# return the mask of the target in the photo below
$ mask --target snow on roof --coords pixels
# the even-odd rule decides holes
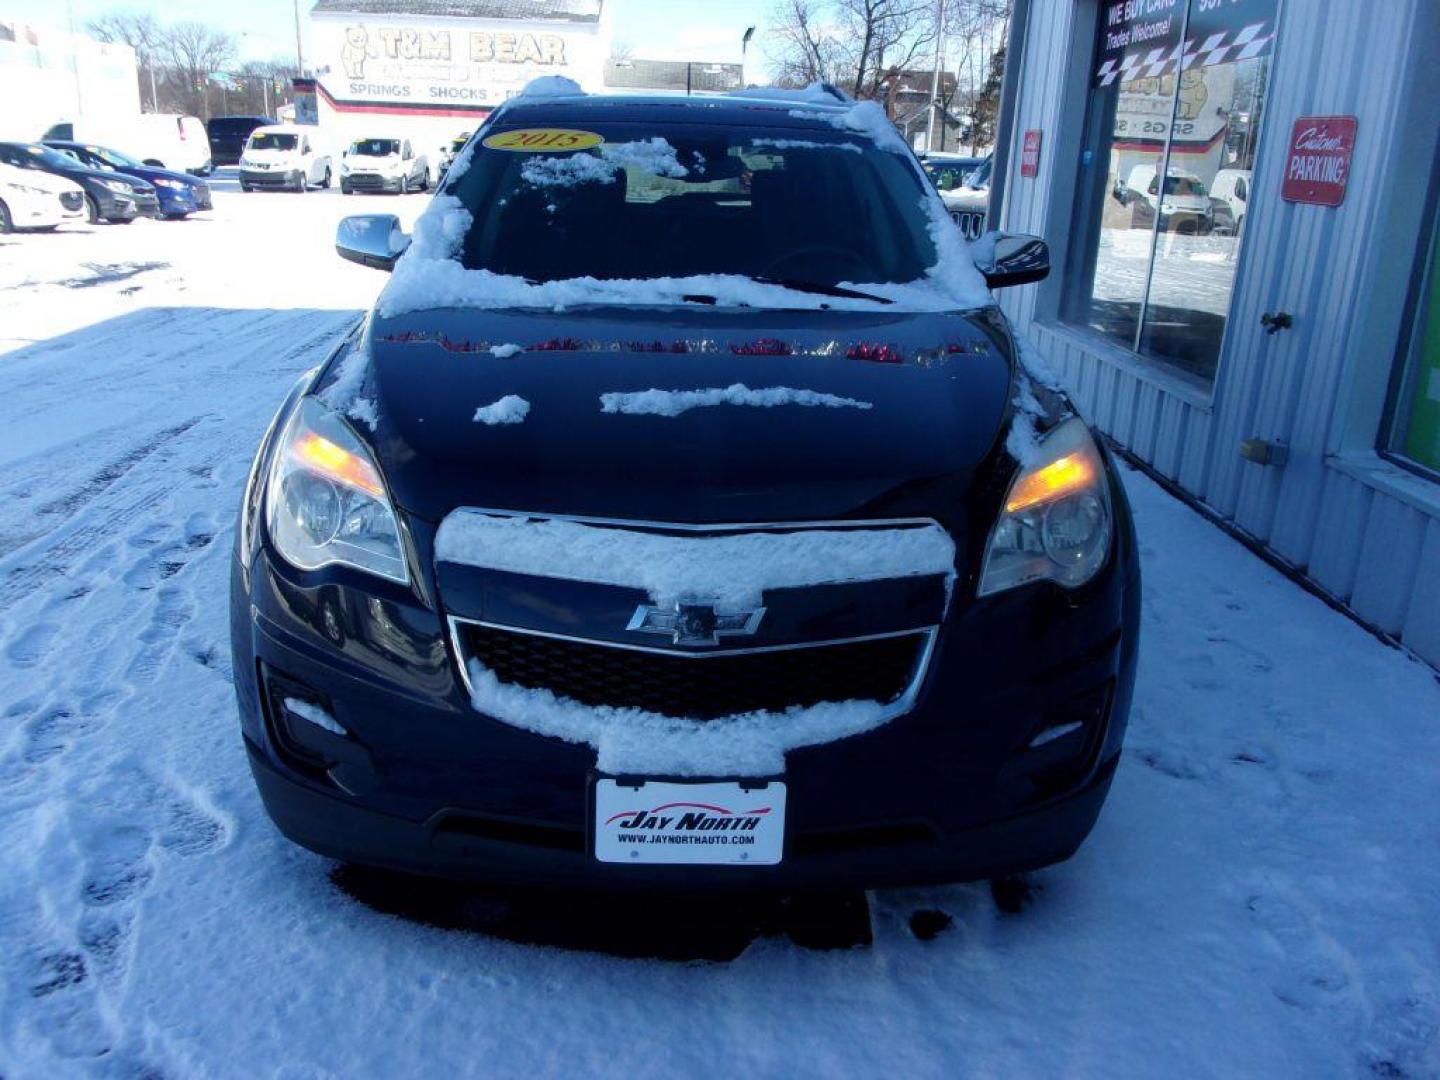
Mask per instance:
[[[555,519],[534,519],[461,508],[447,515],[436,534],[435,558],[439,561],[564,580],[579,580],[645,590],[657,604],[675,603],[683,597],[707,597],[725,605],[759,604],[765,590],[930,575],[954,576],[955,544],[940,525],[849,529],[798,529],[792,532],[761,531],[719,536],[697,535],[678,536]]]
[[[578,83],[568,77],[557,75],[535,77],[525,85],[516,97],[521,100],[526,100],[583,95],[584,91]]]

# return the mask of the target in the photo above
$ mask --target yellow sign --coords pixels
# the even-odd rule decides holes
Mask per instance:
[[[593,132],[565,129],[517,129],[489,136],[483,140],[482,145],[490,149],[524,152],[563,152],[591,148],[604,142],[603,136]]]

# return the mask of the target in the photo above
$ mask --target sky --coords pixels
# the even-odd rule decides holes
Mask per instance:
[[[606,0],[612,7],[612,40],[629,47],[636,58],[738,61],[742,34],[748,26],[757,26],[757,42],[762,36],[775,0]],[[86,21],[113,10],[148,12],[164,22],[196,20],[222,27],[240,38],[241,60],[294,56],[294,0],[245,0],[244,4],[209,0],[0,0],[0,17],[65,29],[73,19],[75,30],[83,30]],[[303,28],[308,22],[309,0],[299,0]],[[763,73],[763,48],[750,57]]]

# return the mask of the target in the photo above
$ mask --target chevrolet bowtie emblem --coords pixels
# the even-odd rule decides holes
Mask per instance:
[[[646,633],[670,635],[673,643],[680,645],[717,645],[721,636],[751,635],[755,633],[765,613],[765,607],[736,611],[719,611],[713,603],[683,601],[667,608],[639,605],[627,626],[627,630]]]

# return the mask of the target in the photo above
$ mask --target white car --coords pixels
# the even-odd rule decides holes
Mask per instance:
[[[312,186],[328,188],[332,180],[332,157],[316,143],[316,133],[313,127],[281,124],[256,128],[249,136],[239,162],[239,178],[241,189],[247,192],[260,187],[282,188],[302,193]]]
[[[85,218],[85,197],[83,189],[77,184],[57,175],[33,169],[22,169],[0,162],[0,235],[15,230],[51,231],[66,220],[79,220]]]
[[[340,165],[340,188],[344,195],[358,191],[390,191],[402,195],[412,190],[429,190],[431,179],[427,155],[415,152],[409,139],[391,136],[356,139],[344,153]]]
[[[207,131],[198,117],[182,114],[155,113],[142,115],[128,121],[97,124],[88,122],[62,122],[52,125],[40,140],[78,141],[113,147],[149,166],[207,176],[214,169]]]
[[[1113,195],[1119,202],[1131,208],[1131,228],[1149,228],[1153,225],[1157,209],[1160,215],[1162,231],[1203,234],[1211,233],[1214,222],[1214,210],[1210,196],[1202,179],[1195,173],[1172,167],[1167,171],[1164,194],[1160,195],[1157,171],[1154,165],[1143,164],[1132,167],[1127,180],[1117,180]]]
[[[1233,224],[1233,230],[1237,235],[1242,231],[1246,215],[1248,195],[1252,180],[1251,170],[1231,169],[1221,169],[1216,174],[1210,190],[1211,198],[1224,204],[1228,208]]]

